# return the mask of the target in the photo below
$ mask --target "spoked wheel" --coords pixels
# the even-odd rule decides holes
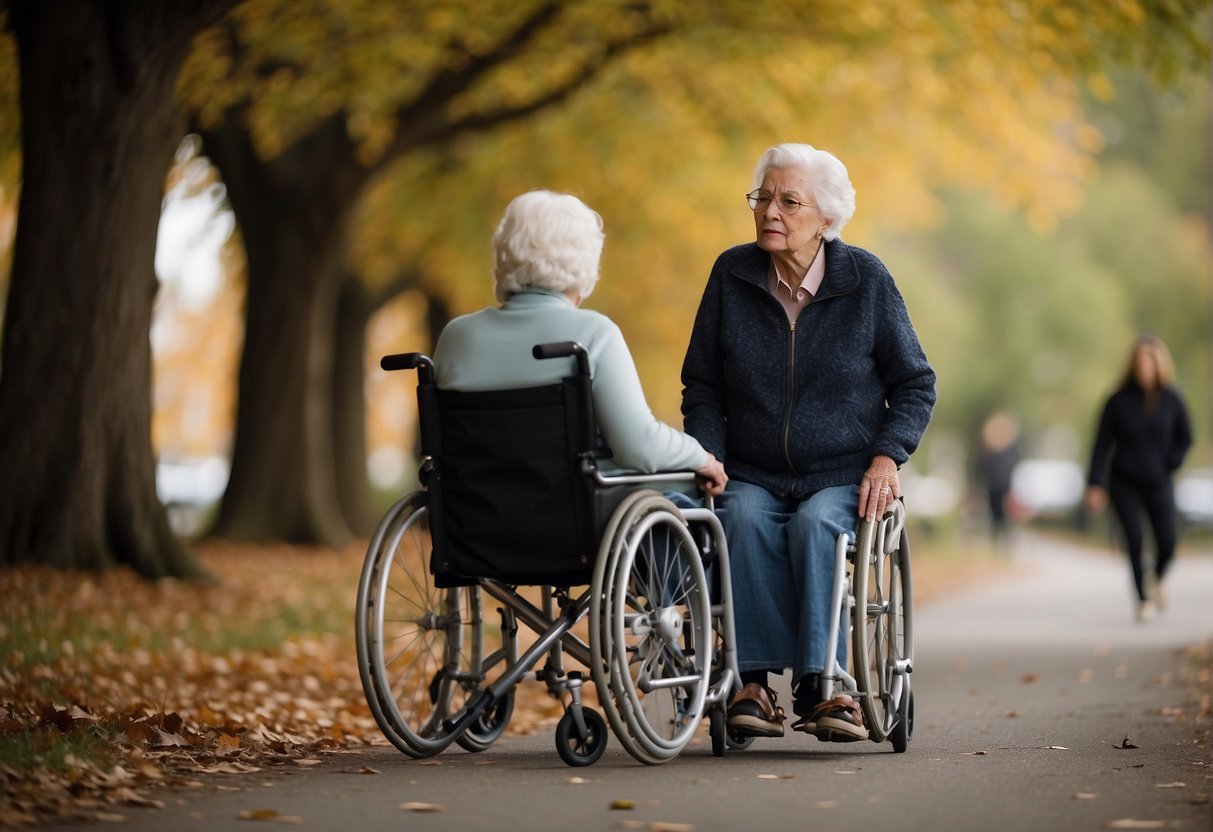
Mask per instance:
[[[577,767],[591,765],[601,757],[608,745],[608,734],[606,722],[598,712],[590,708],[582,707],[581,712],[586,729],[583,737],[579,731],[573,714],[566,710],[557,724],[555,739],[558,754],[566,764]]]
[[[370,709],[383,733],[401,751],[415,757],[432,756],[450,744],[442,724],[453,716],[484,686],[487,677],[504,666],[514,646],[505,644],[501,629],[484,621],[478,587],[437,588],[429,571],[430,537],[425,493],[419,492],[403,499],[390,509],[371,541],[359,585],[355,626],[360,675]],[[513,710],[512,693],[491,709],[459,741],[468,750],[482,750],[501,734]]]
[[[697,545],[676,507],[655,491],[640,491],[621,506],[603,544],[593,581],[590,629],[592,668],[600,699],[612,728],[630,753],[641,762],[656,764],[673,759],[694,736],[704,715],[711,670],[712,638],[709,589]]]
[[[869,734],[874,741],[882,741],[894,731],[908,707],[910,692],[908,675],[913,659],[912,600],[909,547],[903,524],[894,518],[886,518],[877,523],[863,523],[857,540],[853,584],[856,602],[853,619],[853,654],[855,675]]]

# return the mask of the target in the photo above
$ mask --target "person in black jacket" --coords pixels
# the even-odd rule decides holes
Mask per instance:
[[[924,354],[894,280],[877,256],[840,240],[841,230],[855,212],[855,194],[844,165],[833,155],[804,144],[786,144],[769,149],[759,160],[747,202],[754,215],[757,241],[724,251],[713,266],[698,310],[682,371],[684,428],[724,464],[730,481],[719,503],[729,549],[739,669],[744,687],[729,705],[728,726],[735,735],[783,736],[784,715],[767,683],[769,673],[791,668],[797,720],[792,727],[828,742],[866,739],[859,704],[847,696],[821,701],[819,677],[832,650],[845,662],[845,642],[828,646],[837,535],[856,528],[858,517],[880,517],[900,492],[898,469],[918,446],[935,403],[935,375]]]
[[[1136,617],[1139,622],[1148,619],[1167,603],[1160,584],[1177,544],[1176,513],[1172,482],[1173,473],[1179,468],[1192,441],[1190,422],[1185,405],[1174,385],[1171,358],[1163,340],[1151,335],[1143,335],[1136,340],[1122,384],[1108,399],[1102,411],[1091,457],[1086,496],[1087,507],[1098,513],[1110,501],[1124,533],[1137,598]],[[1152,571],[1147,574],[1143,562],[1143,513],[1148,519],[1154,532],[1155,558]]]

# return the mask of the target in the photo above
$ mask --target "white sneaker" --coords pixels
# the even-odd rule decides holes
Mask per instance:
[[[1147,598],[1154,604],[1158,612],[1165,611],[1167,604],[1167,600],[1162,588],[1161,581],[1158,575],[1152,571],[1148,571],[1145,576],[1144,582],[1144,586]]]
[[[1144,623],[1150,621],[1155,616],[1155,606],[1151,601],[1147,600],[1139,603],[1136,610],[1135,619],[1138,623]]]
[[[1162,587],[1161,582],[1156,580],[1153,587],[1151,598],[1154,604],[1157,608],[1159,612],[1165,611],[1167,607],[1168,601],[1167,597]]]

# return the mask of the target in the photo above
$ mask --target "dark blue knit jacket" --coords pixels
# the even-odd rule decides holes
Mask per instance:
[[[783,307],[768,289],[770,255],[753,243],[726,250],[713,266],[696,318],[682,372],[684,429],[724,463],[730,477],[765,487],[777,495],[803,498],[823,488],[858,483],[875,455],[888,455],[900,466],[917,447],[927,427],[936,398],[935,375],[922,350],[899,291],[885,266],[871,252],[837,241],[825,243],[825,273],[818,292],[791,326]]]

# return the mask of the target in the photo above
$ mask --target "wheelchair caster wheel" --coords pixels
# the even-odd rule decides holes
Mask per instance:
[[[753,742],[755,737],[746,735],[746,736],[731,734],[727,734],[727,747],[732,750],[746,750]]]
[[[914,699],[912,691],[909,691],[902,701],[899,707],[898,721],[889,736],[895,753],[904,753],[907,749],[912,735],[914,716]]]
[[[715,757],[720,757],[724,756],[728,740],[725,711],[717,706],[709,711],[709,730],[712,752]]]
[[[475,753],[485,750],[502,735],[507,727],[513,712],[514,704],[514,692],[512,689],[499,700],[493,708],[487,711],[463,734],[456,739],[458,745],[468,751]]]
[[[598,712],[589,708],[581,708],[588,735],[583,739],[578,736],[576,722],[572,714],[567,710],[556,725],[556,745],[559,756],[567,765],[577,767],[592,765],[601,757],[606,748],[608,738],[606,721]]]

